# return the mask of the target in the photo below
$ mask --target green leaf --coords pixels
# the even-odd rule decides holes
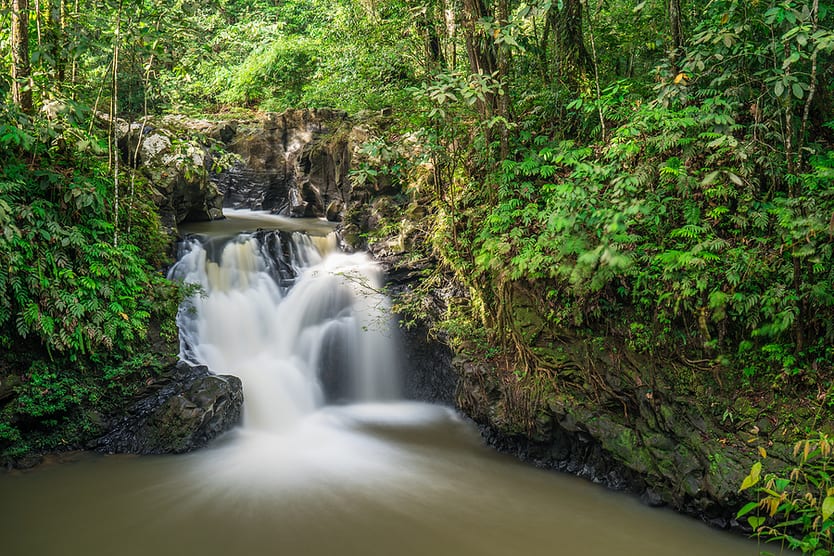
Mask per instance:
[[[774,92],[775,96],[780,97],[783,95],[785,89],[783,84],[782,81],[777,81],[774,87]]]
[[[703,187],[712,184],[715,180],[719,173],[719,171],[713,171],[711,172],[705,176],[701,182],[701,186]]]
[[[750,502],[741,508],[735,517],[739,518],[747,514],[758,506],[758,502]]]
[[[804,90],[798,81],[797,83],[793,83],[792,87],[792,91],[794,96],[799,99],[802,99],[804,96]]]
[[[742,186],[743,184],[743,180],[737,175],[731,172],[727,172],[727,176],[729,177],[731,181],[737,185]]]
[[[751,527],[755,530],[757,529],[764,523],[765,519],[764,517],[759,517],[751,516],[747,518],[747,520]]]

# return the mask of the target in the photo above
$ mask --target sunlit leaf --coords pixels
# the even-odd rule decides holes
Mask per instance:
[[[746,489],[756,485],[759,481],[762,468],[761,462],[756,462],[752,467],[750,473],[743,481],[739,491],[747,490]]]

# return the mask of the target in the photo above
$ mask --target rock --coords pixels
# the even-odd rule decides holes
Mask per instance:
[[[208,146],[197,142],[182,140],[183,130],[155,127],[142,122],[123,125],[119,143],[125,161],[137,167],[150,182],[156,195],[155,200],[161,213],[174,220],[175,224],[187,221],[204,221],[222,218],[223,195],[218,191],[216,184],[209,179],[213,162]]]
[[[342,218],[343,203],[339,200],[333,200],[327,207],[325,215],[326,219],[331,222],[341,222]]]
[[[16,388],[20,383],[20,378],[14,374],[4,376],[0,376],[0,402],[15,395]]]
[[[16,469],[24,470],[33,468],[43,463],[44,459],[43,455],[37,454],[27,454],[22,457],[15,460],[11,466]]]
[[[404,364],[404,396],[408,399],[430,402],[453,407],[455,403],[455,395],[457,387],[457,376],[452,365],[452,354],[448,346],[430,338],[425,325],[418,325],[402,330],[402,344]]]
[[[153,393],[143,398],[127,409],[124,415],[112,423],[107,434],[92,444],[97,451],[112,453],[161,454],[187,452],[204,446],[211,440],[240,422],[243,399],[242,384],[237,377],[211,374],[204,366],[194,367],[179,361],[168,379]]]
[[[663,498],[657,492],[650,488],[647,488],[640,496],[640,501],[644,504],[650,507],[661,507],[665,505]]]
[[[350,200],[352,186],[349,179],[355,140],[346,113],[338,111],[305,109],[266,114],[257,122],[238,124],[231,139],[226,142],[226,148],[240,157],[241,164],[213,178],[219,190],[224,196],[224,205],[233,208],[246,208],[254,210],[266,210],[293,217],[325,217],[332,200]]]

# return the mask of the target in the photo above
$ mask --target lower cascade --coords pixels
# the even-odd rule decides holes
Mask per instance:
[[[274,432],[285,430],[327,404],[396,400],[400,392],[400,374],[395,351],[396,341],[387,298],[381,291],[381,272],[366,254],[345,254],[334,250],[326,238],[312,238],[303,232],[262,231],[221,238],[195,235],[183,243],[178,261],[168,275],[195,289],[179,311],[182,360],[207,366],[214,372],[238,375],[244,383],[244,429]]]

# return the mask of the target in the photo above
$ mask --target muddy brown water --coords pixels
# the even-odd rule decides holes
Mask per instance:
[[[326,408],[315,413],[290,433],[270,434],[237,430],[203,451],[181,456],[140,457],[81,454],[28,471],[0,474],[0,536],[3,556],[68,555],[213,555],[498,556],[508,555],[589,556],[750,556],[760,553],[755,542],[713,529],[667,510],[645,507],[631,496],[615,493],[575,477],[531,468],[483,447],[473,427],[447,409],[417,403],[391,403]]]

